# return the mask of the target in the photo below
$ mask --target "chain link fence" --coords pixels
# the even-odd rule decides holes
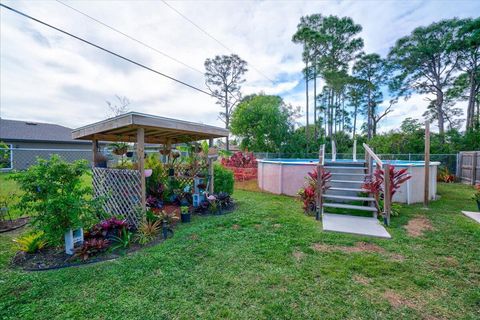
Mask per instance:
[[[257,159],[318,159],[320,153],[267,153],[261,153],[253,153]],[[430,154],[430,162],[441,162],[441,168],[446,168],[453,174],[457,175],[458,161],[458,154]],[[415,161],[424,161],[424,154],[412,154],[378,154],[379,157],[384,160],[392,160]],[[337,153],[335,158],[339,160],[344,159],[353,159],[353,154],[349,153]],[[365,155],[362,153],[357,155],[356,159],[360,161],[365,159]],[[332,159],[332,153],[325,153],[325,159]]]
[[[36,163],[36,158],[42,158],[47,159],[53,154],[57,154],[67,161],[71,162],[81,159],[92,161],[92,149],[40,149],[22,148],[0,149],[0,171],[23,170]],[[296,159],[318,159],[318,152],[316,153],[254,153],[255,157],[259,159]],[[441,167],[446,167],[453,174],[457,175],[458,158],[458,154],[430,154],[430,161],[441,162]],[[424,154],[379,154],[380,159],[391,160],[418,161],[424,161]],[[336,156],[337,159],[353,159],[353,154],[349,153],[338,153]],[[151,148],[146,150],[147,154],[158,152],[158,148]],[[364,160],[364,153],[356,155],[358,160]],[[327,153],[325,156],[327,160],[332,158],[332,154]],[[111,156],[107,151],[107,157]]]
[[[0,171],[24,170],[37,162],[37,158],[49,159],[52,154],[57,154],[65,160],[71,162],[82,159],[88,160],[90,163],[92,160],[92,149],[43,149],[21,148],[13,148],[9,149],[0,149]]]

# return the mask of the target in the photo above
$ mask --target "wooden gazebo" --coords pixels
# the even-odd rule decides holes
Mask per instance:
[[[172,149],[170,145],[203,140],[208,140],[211,147],[213,146],[213,139],[227,137],[230,132],[226,129],[203,124],[133,112],[124,114],[76,129],[72,131],[72,139],[92,140],[93,164],[97,163],[98,149],[98,141],[125,142],[135,142],[138,166],[137,170],[123,170],[120,176],[116,176],[115,180],[122,179],[128,180],[128,186],[138,186],[138,195],[142,208],[146,210],[146,181],[144,163],[145,143],[163,145],[168,149]],[[99,190],[103,180],[116,169],[98,168],[94,166],[93,170],[94,180],[94,189]],[[124,194],[130,195],[130,190],[123,189],[123,195],[111,195],[117,197],[117,206],[128,207],[132,205]],[[213,193],[213,163],[209,160],[209,173],[211,181],[209,187]]]

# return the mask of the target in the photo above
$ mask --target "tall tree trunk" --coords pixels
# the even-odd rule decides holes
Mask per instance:
[[[228,87],[225,87],[225,119],[226,129],[229,129],[229,120],[230,116],[228,108]],[[226,141],[226,150],[229,151],[229,137],[227,134]]]
[[[316,67],[314,64],[314,122],[313,120],[314,126],[314,137],[315,141],[316,141],[318,137],[317,126],[317,97],[316,90],[317,86],[316,81],[317,76],[316,75]]]
[[[305,132],[306,136],[306,151],[308,154],[309,146],[309,129],[308,131],[309,123],[309,94],[308,81],[309,83],[308,74],[308,59],[306,59],[305,77],[306,83],[306,128]]]
[[[467,116],[466,129],[469,130],[473,129],[475,125],[475,116],[474,118],[475,110],[475,97],[476,91],[475,89],[477,85],[476,83],[475,74],[474,72],[470,72],[470,88],[468,104],[467,111]]]
[[[371,91],[372,90],[368,89],[367,98],[367,137],[369,141],[372,137],[372,131],[373,119],[372,110],[371,95]]]
[[[353,139],[355,139],[356,135],[356,130],[357,114],[357,104],[355,104],[354,109],[354,115],[353,132]]]
[[[438,123],[440,138],[442,142],[443,140],[443,136],[445,131],[444,126],[444,118],[443,107],[444,95],[442,90],[441,90],[439,85],[437,85],[438,87],[436,90],[436,100],[435,102],[438,119]]]

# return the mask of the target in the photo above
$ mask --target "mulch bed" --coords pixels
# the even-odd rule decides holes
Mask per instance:
[[[68,267],[85,265],[104,261],[113,260],[140,250],[160,243],[164,241],[162,234],[160,234],[152,241],[144,246],[137,243],[132,243],[130,247],[124,251],[118,250],[114,251],[108,250],[105,252],[85,260],[66,254],[63,247],[52,248],[48,248],[39,252],[32,254],[22,252],[18,252],[13,258],[11,262],[11,266],[20,268],[26,271],[41,271]]]
[[[109,250],[85,260],[69,255],[65,253],[64,247],[48,248],[34,254],[30,254],[22,252],[18,252],[13,258],[11,262],[12,267],[20,268],[26,271],[42,271],[90,264],[104,261],[113,260],[140,250],[160,243],[164,241],[161,231],[154,240],[145,245],[141,245],[135,242],[132,243],[129,248],[123,251],[118,250],[114,251]],[[169,213],[174,212],[180,218],[180,211],[178,206],[168,205],[163,208]],[[232,212],[235,208],[233,204],[230,208],[223,210],[222,215]],[[175,221],[172,226],[176,225],[180,221]],[[211,214],[215,215],[215,213],[206,212],[205,214]]]
[[[0,233],[2,233],[15,230],[20,228],[24,226],[28,223],[29,218],[27,217],[23,217],[25,218],[20,218],[13,220],[9,221],[11,220],[0,221]]]

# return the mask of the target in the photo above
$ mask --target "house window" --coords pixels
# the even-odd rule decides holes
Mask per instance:
[[[13,159],[12,145],[10,144],[0,143],[0,171],[5,171],[10,170],[12,169]]]

